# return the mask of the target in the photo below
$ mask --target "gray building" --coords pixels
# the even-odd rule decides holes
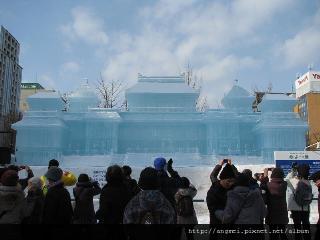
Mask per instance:
[[[22,68],[19,64],[19,59],[20,45],[18,41],[1,25],[0,38],[0,147],[2,152],[6,149],[11,149],[14,144],[15,134],[11,128],[11,124],[19,120],[20,117],[19,108],[20,91],[21,85]]]

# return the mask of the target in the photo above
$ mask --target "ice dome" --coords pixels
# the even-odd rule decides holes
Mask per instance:
[[[184,75],[176,76],[155,76],[147,77],[139,74],[138,81],[135,85],[130,88],[126,90],[126,97],[128,104],[129,111],[158,112],[191,112],[195,111],[196,107],[196,102],[199,96],[199,91],[190,87],[185,82]]]
[[[99,100],[99,99],[95,91],[86,83],[87,84],[82,84],[76,91],[70,94],[69,99],[69,111],[72,112],[87,112],[89,107],[90,108],[94,108],[98,106]]]
[[[225,95],[221,102],[226,109],[230,109],[238,111],[252,111],[252,104],[255,99],[255,97],[251,95],[248,91],[241,87],[237,85],[234,85],[230,91]]]

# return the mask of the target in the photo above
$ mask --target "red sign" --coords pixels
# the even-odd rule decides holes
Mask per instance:
[[[300,80],[299,78],[298,82],[299,86],[305,82],[309,81],[308,80],[308,76],[307,75],[302,79]],[[314,74],[313,73],[313,75],[314,75]]]

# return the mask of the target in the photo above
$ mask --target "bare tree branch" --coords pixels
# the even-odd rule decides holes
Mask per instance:
[[[187,85],[194,89],[197,89],[200,93],[198,98],[196,102],[196,107],[197,111],[202,111],[200,112],[206,111],[209,107],[208,102],[206,96],[202,96],[202,88],[201,84],[203,79],[202,78],[201,76],[200,80],[196,74],[193,74],[193,72],[192,68],[188,62],[187,68],[185,74],[185,81]]]
[[[99,105],[104,108],[109,108],[122,107],[122,104],[120,107],[119,104],[121,95],[123,91],[122,85],[123,86],[122,82],[118,80],[112,80],[108,82],[103,78],[101,72],[100,74],[100,80],[97,81],[97,88],[99,92],[102,99],[102,103]]]

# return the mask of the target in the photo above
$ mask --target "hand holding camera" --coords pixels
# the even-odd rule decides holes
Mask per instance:
[[[231,159],[225,159],[227,158],[224,159],[220,161],[220,165],[222,165],[226,163],[230,164],[231,166],[232,162]]]

